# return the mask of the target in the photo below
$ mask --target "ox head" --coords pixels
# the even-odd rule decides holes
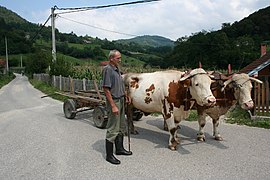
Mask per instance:
[[[189,87],[190,93],[193,99],[195,99],[198,105],[203,106],[214,106],[216,102],[216,98],[213,95],[210,88],[211,84],[211,76],[205,72],[202,68],[198,68],[193,70],[188,73],[187,73],[179,80],[181,81],[186,85]]]
[[[244,109],[249,109],[253,108],[254,104],[252,99],[251,96],[252,85],[251,80],[255,81],[256,82],[261,83],[263,82],[253,77],[249,77],[247,74],[243,73],[240,73],[242,74],[235,74],[228,80],[224,82],[224,86],[222,89],[223,92],[226,87],[229,88],[233,88],[234,90],[234,95],[240,106]]]

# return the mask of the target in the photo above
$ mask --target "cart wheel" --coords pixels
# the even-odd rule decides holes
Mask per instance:
[[[142,118],[143,114],[142,112],[138,111],[137,112],[133,112],[133,119],[134,121],[138,121]]]
[[[105,128],[107,124],[107,116],[105,108],[102,106],[98,106],[94,108],[93,115],[94,125],[95,123],[96,127],[101,128]]]
[[[74,100],[72,99],[68,99],[64,101],[63,110],[66,118],[70,119],[74,119],[76,115],[76,104]]]

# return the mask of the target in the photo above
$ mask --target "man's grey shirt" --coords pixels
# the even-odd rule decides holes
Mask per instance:
[[[113,99],[117,99],[123,97],[125,94],[125,87],[123,79],[120,73],[119,69],[109,64],[103,68],[102,75],[103,79],[102,86],[105,87],[109,88],[112,95]]]

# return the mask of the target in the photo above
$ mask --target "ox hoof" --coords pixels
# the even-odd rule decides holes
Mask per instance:
[[[218,141],[223,141],[223,138],[221,137],[215,137],[214,139]]]
[[[206,141],[204,133],[198,133],[197,136],[197,140],[201,142],[202,142]]]
[[[177,150],[175,149],[177,148],[172,145],[168,145],[170,146],[168,148],[173,151]]]
[[[201,142],[205,142],[205,140],[206,142],[205,137],[197,137],[197,140]]]
[[[170,150],[175,151],[177,148],[176,147],[178,143],[176,142],[178,141],[174,141],[169,145],[169,149],[172,149]]]
[[[205,142],[205,138],[201,137],[198,137],[197,140],[201,142]]]

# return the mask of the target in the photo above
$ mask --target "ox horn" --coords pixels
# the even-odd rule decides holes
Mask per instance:
[[[189,78],[190,76],[191,78],[191,74],[189,74],[185,76],[181,78],[180,77],[180,81],[183,81]]]
[[[224,82],[224,86],[223,87],[221,90],[222,91],[224,91],[225,87],[232,82],[232,78]]]
[[[198,74],[206,74],[205,70],[202,69],[202,68],[199,68],[195,69],[189,72],[189,74],[181,78],[180,77],[180,81],[184,81],[184,80],[188,79],[188,78]]]
[[[263,83],[263,82],[255,78],[251,77],[249,77],[249,79],[261,84]]]

